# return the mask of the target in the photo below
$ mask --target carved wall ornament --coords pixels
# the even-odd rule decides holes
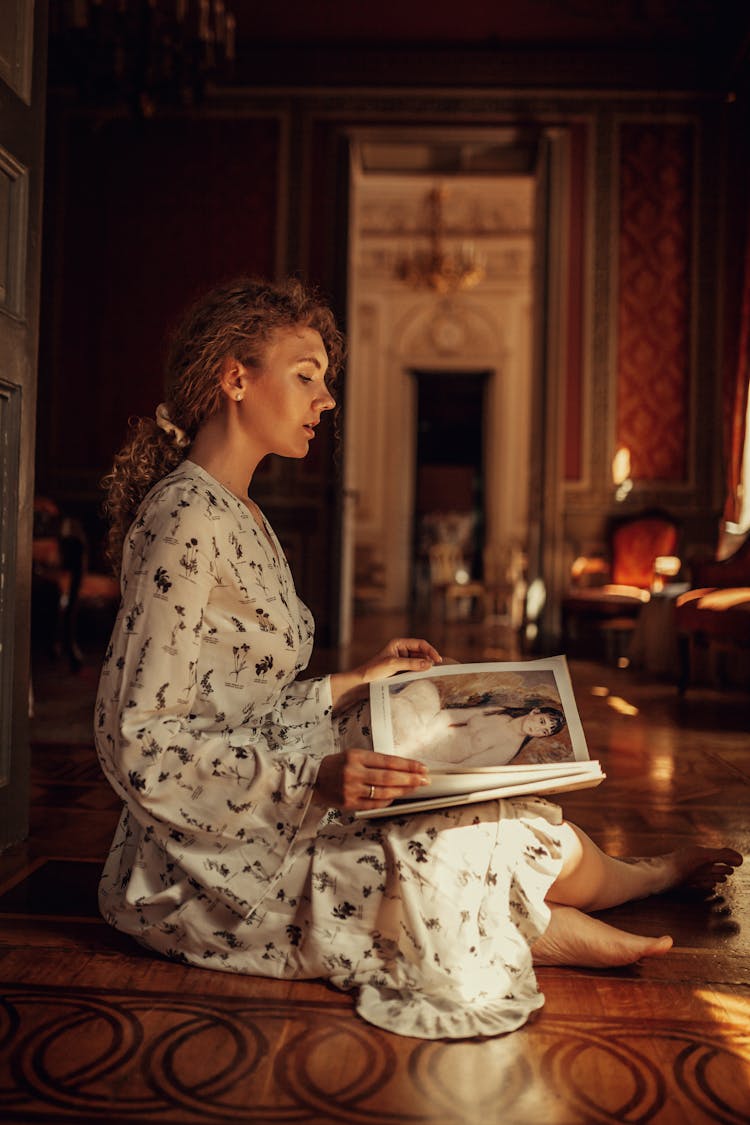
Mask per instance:
[[[456,354],[460,353],[466,344],[467,334],[467,326],[461,318],[451,312],[440,311],[434,316],[429,329],[429,335],[437,351],[442,355]]]

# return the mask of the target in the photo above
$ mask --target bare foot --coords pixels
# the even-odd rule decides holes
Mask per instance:
[[[625,966],[634,963],[643,957],[663,955],[671,949],[673,942],[669,935],[655,938],[630,934],[591,917],[572,907],[551,905],[551,920],[546,932],[531,946],[533,964],[544,966],[570,966],[600,968]]]
[[[679,886],[706,892],[711,891],[716,885],[724,882],[743,861],[742,855],[731,848],[711,848],[696,845],[684,848],[665,855],[651,857],[623,858],[619,861],[636,866],[643,871],[645,884],[644,895],[662,893]]]

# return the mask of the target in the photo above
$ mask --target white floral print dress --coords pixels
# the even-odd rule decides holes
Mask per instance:
[[[519,1027],[543,1002],[532,968],[529,944],[545,930],[550,915],[543,899],[560,868],[559,808],[542,800],[506,800],[408,816],[363,821],[318,804],[313,791],[320,759],[344,745],[370,745],[365,706],[333,722],[329,678],[299,679],[312,648],[312,617],[296,595],[286,560],[270,528],[260,529],[243,503],[195,464],[186,461],[150,491],[127,537],[122,572],[122,603],[101,673],[95,720],[96,745],[103,769],[125,805],[100,882],[100,906],[107,921],[157,952],[202,967],[284,978],[324,977],[340,988],[357,990],[357,1009],[366,1020],[398,1033],[428,1038],[494,1035]]]

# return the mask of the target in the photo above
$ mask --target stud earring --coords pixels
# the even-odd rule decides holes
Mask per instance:
[[[241,394],[237,394],[236,397],[236,401],[241,401],[242,397],[242,395]]]

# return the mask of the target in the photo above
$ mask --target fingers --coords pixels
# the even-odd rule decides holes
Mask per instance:
[[[387,771],[368,771],[367,775],[363,780],[363,784],[368,788],[372,786],[379,790],[411,790],[429,784],[429,777],[425,774],[393,770]]]
[[[417,638],[400,638],[390,641],[372,663],[371,671],[378,678],[392,675],[401,672],[414,672],[425,671],[442,662],[442,658],[437,650],[425,640]]]
[[[353,750],[348,752],[351,760],[361,767],[363,774],[369,775],[379,771],[382,778],[390,775],[395,772],[427,776],[428,771],[424,763],[416,759],[366,750]],[[372,778],[369,784],[376,779]]]
[[[429,661],[430,665],[442,663],[442,658],[438,651],[427,641],[422,638],[395,638],[389,642],[388,648],[399,658],[409,660]]]
[[[418,672],[428,670],[436,664],[442,663],[442,658],[437,650],[426,640],[419,638],[394,638],[368,662],[358,667],[355,671],[358,681],[362,684],[367,684],[375,680],[389,677],[400,672]]]
[[[325,756],[320,763],[315,787],[318,797],[330,806],[348,811],[387,806],[396,798],[411,795],[422,786],[429,783],[426,767],[419,761],[362,749],[352,749]]]
[[[417,779],[409,781],[405,784],[399,783],[395,775],[388,783],[363,785],[358,787],[359,791],[347,807],[351,809],[363,809],[388,806],[395,800],[402,798],[410,798],[418,795],[417,790],[427,783],[427,779]],[[403,778],[414,778],[414,775],[404,774]]]
[[[405,768],[368,768],[360,772],[354,780],[354,784],[367,791],[371,800],[373,795],[369,791],[374,788],[381,799],[386,796],[390,799],[409,793],[428,784],[430,780],[426,769],[418,763],[411,763],[405,759]]]
[[[353,811],[377,808],[385,808],[400,800],[417,798],[418,794],[411,790],[399,788],[393,789],[373,787],[371,796],[369,790],[354,802],[348,811]],[[393,810],[397,811],[398,805]]]
[[[429,776],[423,762],[367,750],[351,750],[346,752],[343,789],[345,809],[362,809],[387,806],[395,799],[411,795],[421,787],[429,783]]]

